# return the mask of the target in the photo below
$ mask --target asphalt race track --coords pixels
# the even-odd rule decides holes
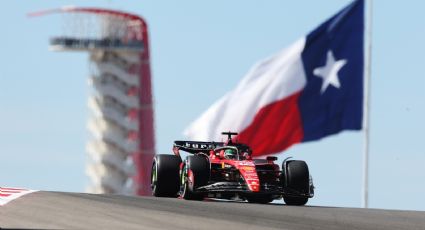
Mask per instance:
[[[264,205],[239,202],[205,201],[189,201],[171,198],[131,197],[112,195],[101,195],[49,192],[36,192],[20,198],[0,208],[0,229],[12,228],[17,229],[242,229],[246,230],[253,229],[372,229],[425,229],[425,212],[343,208],[323,207],[293,207],[280,204],[272,204]]]

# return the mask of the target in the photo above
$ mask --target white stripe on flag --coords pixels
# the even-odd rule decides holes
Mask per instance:
[[[289,47],[275,55],[257,63],[239,83],[236,88],[228,93],[216,102],[204,113],[187,128],[184,133],[189,139],[201,141],[216,141],[220,140],[221,132],[226,131],[235,131],[239,132],[246,128],[253,120],[257,112],[263,107],[273,102],[286,98],[303,89],[306,84],[306,76],[301,58],[301,54],[305,45],[305,37],[297,41]]]

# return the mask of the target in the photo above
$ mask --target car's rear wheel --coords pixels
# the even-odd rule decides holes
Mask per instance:
[[[204,198],[204,194],[196,191],[196,189],[207,184],[209,179],[210,165],[207,158],[203,156],[193,155],[195,156],[188,156],[185,162],[181,173],[180,180],[181,195],[184,199],[191,200],[201,200]]]
[[[284,167],[282,178],[284,190],[288,192],[293,193],[289,196],[284,195],[283,199],[287,205],[305,205],[309,198],[304,196],[310,193],[310,179],[309,170],[307,164],[303,161],[293,160],[291,161],[287,161],[283,166]],[[298,193],[301,196],[297,196]]]
[[[176,197],[178,193],[179,189],[179,169],[181,161],[180,157],[173,155],[159,154],[154,157],[151,173],[151,181],[152,195],[158,197]]]

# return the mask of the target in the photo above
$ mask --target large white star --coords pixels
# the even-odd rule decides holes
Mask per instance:
[[[340,88],[340,84],[339,80],[338,75],[339,70],[347,63],[346,59],[343,59],[336,61],[333,54],[331,50],[330,49],[327,53],[327,58],[325,66],[320,67],[316,68],[313,70],[313,74],[323,79],[321,90],[322,95],[329,85],[331,85],[337,88]]]

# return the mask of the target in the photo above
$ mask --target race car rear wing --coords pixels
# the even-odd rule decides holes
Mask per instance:
[[[214,149],[218,147],[224,146],[224,142],[210,142],[190,141],[175,141],[173,146],[173,150],[176,155],[179,155],[177,151],[181,150],[192,154],[201,152],[209,155],[209,151]]]

